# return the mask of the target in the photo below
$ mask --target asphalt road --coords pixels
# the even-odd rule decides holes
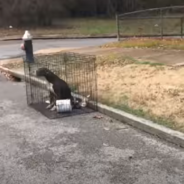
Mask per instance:
[[[16,83],[8,82],[0,76],[0,83],[1,87],[0,94],[0,184],[184,184],[184,150],[169,144],[149,135],[134,129],[115,120],[111,120],[105,116],[101,119],[93,119],[97,113],[54,120],[50,120],[46,118],[26,105],[25,88],[24,83]]]
[[[96,46],[110,42],[115,41],[117,40],[115,39],[72,39],[62,40],[56,39],[54,40],[35,40],[33,41],[33,45],[34,51],[43,50],[41,49],[57,48],[68,47],[66,48],[72,47],[70,48],[77,47],[83,47]],[[20,48],[20,43],[21,45],[22,41],[0,41],[0,59],[6,59],[15,57],[19,57],[23,55],[24,53]]]

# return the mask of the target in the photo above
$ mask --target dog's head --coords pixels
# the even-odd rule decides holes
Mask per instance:
[[[36,76],[39,77],[45,77],[51,75],[52,73],[49,69],[45,68],[39,68],[36,72]]]

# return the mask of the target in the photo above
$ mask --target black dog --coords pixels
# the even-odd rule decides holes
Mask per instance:
[[[71,104],[73,104],[73,98],[71,94],[71,90],[67,83],[63,80],[61,79],[56,75],[48,69],[46,68],[39,68],[36,72],[36,76],[39,77],[45,77],[48,82],[52,85],[52,89],[50,91],[50,105],[46,107],[49,109],[52,108],[51,110],[53,111],[56,110],[56,100],[66,99],[70,99],[71,100]]]

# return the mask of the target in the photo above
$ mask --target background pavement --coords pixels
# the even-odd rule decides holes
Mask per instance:
[[[55,48],[77,48],[93,46],[98,46],[109,42],[116,41],[116,39],[66,39],[62,40],[58,39],[54,39],[52,40],[33,40],[33,44],[34,50],[35,51],[52,48],[52,49]],[[6,59],[10,58],[19,57],[23,55],[24,53],[20,48],[20,43],[21,45],[22,41],[0,41],[0,59]]]
[[[24,83],[15,83],[7,81],[0,76],[0,84],[1,86],[0,95],[0,184],[184,184],[184,176],[183,172],[184,168],[184,150],[162,141],[132,128],[117,121],[112,120],[105,116],[101,119],[94,118],[98,113],[72,117],[56,120],[51,120],[47,119],[37,112],[26,106],[25,88]]]

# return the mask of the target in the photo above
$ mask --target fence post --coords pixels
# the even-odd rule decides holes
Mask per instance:
[[[26,73],[25,74],[25,78],[26,82],[29,82],[29,86],[27,83],[26,86],[26,93],[28,94],[28,90],[29,91],[31,92],[30,97],[32,99],[28,99],[28,95],[27,96],[27,103],[29,106],[31,102],[32,103],[34,97],[33,96],[32,88],[31,83],[30,74],[31,76],[31,69],[30,64],[34,62],[33,48],[32,41],[32,37],[30,33],[26,30],[22,38],[23,42],[21,45],[21,49],[25,51],[26,57],[25,61],[24,62],[24,72],[26,72],[25,70],[26,64],[28,67],[28,77]]]
[[[160,9],[160,14],[161,24],[161,28],[160,26],[161,30],[161,38],[163,39],[164,23],[163,16],[163,11],[164,10]]]
[[[119,17],[117,13],[116,16],[116,20],[117,34],[117,40],[120,41],[120,36],[119,23]]]
[[[181,38],[183,38],[183,17],[181,17],[180,25],[181,27]]]

